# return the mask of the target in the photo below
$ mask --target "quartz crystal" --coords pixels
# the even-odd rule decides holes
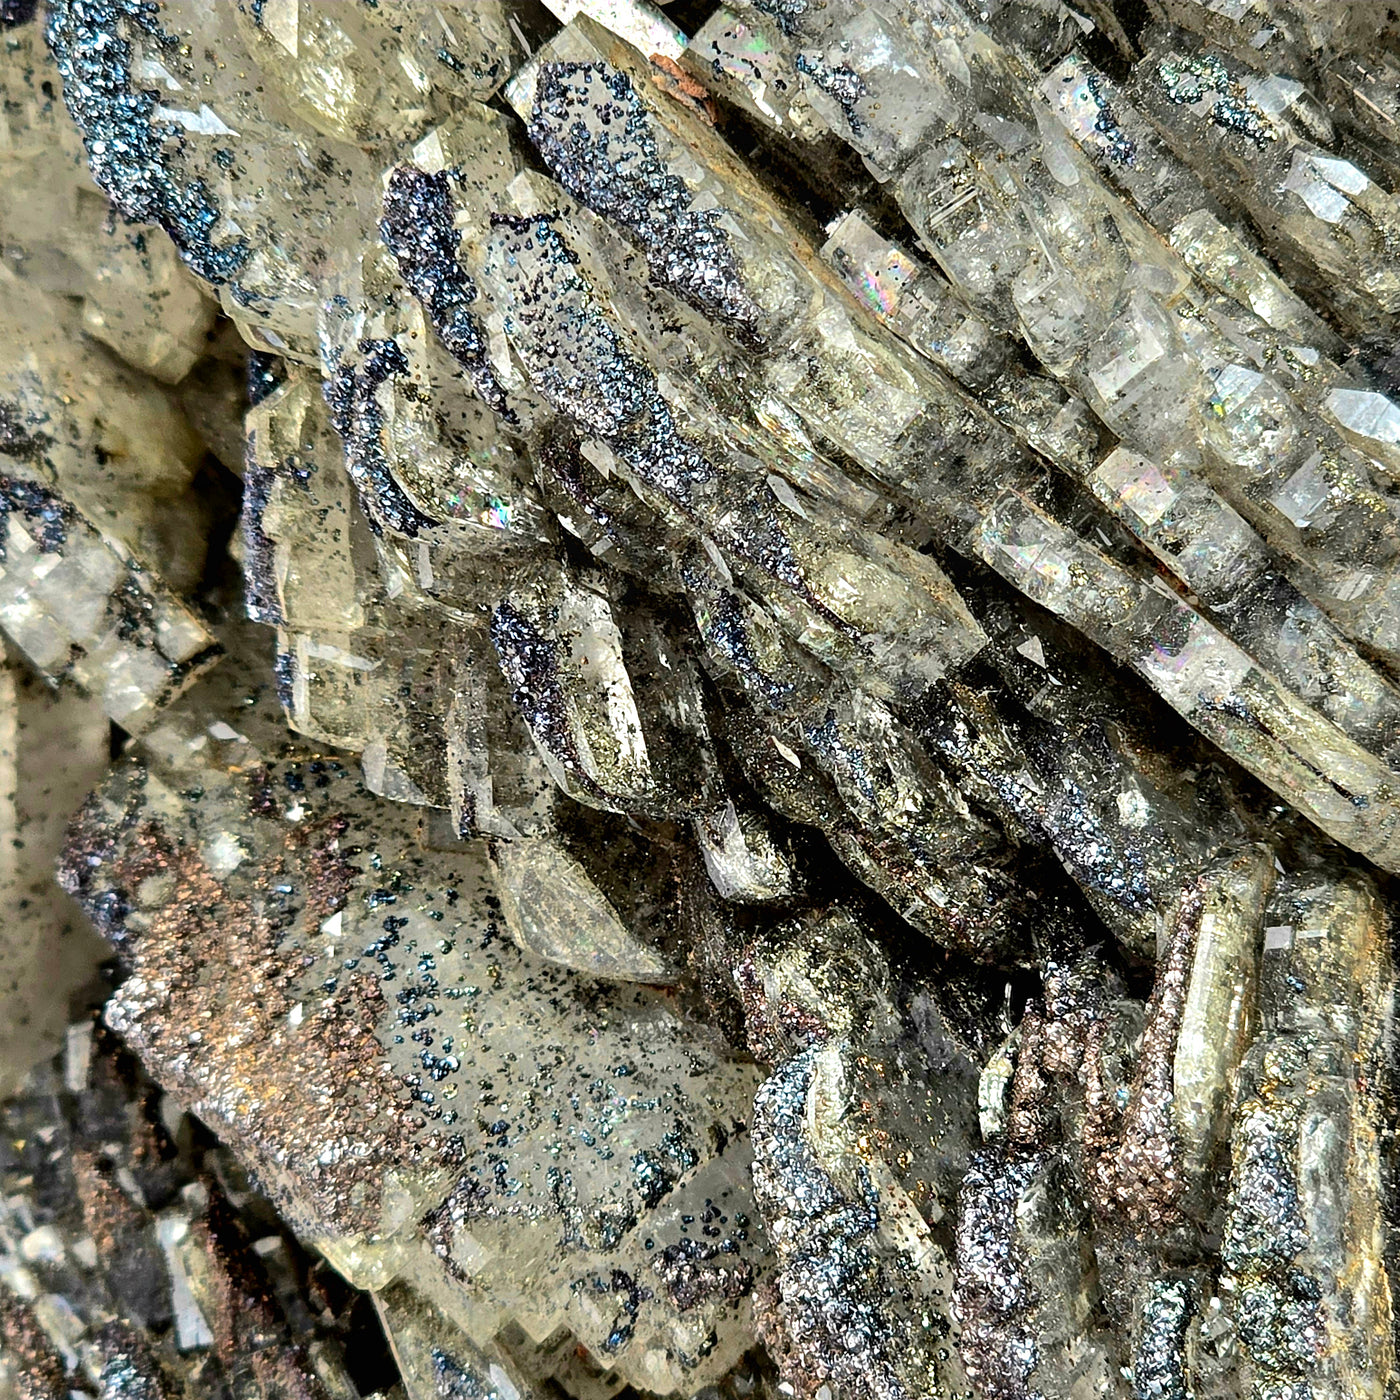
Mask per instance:
[[[1385,4],[1275,0],[0,0],[0,1400],[1241,1400],[1376,1400],[1398,1393],[1394,911],[1400,849],[1400,22]]]

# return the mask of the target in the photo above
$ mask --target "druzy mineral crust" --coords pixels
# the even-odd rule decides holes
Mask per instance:
[[[1399,1394],[1394,921],[1400,849],[1400,20],[1387,4],[1305,0],[373,0],[0,0],[0,1400],[1385,1400]]]

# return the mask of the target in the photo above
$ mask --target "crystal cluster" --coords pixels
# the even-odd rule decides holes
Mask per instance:
[[[0,1257],[0,1400],[607,1400],[626,1394],[732,1400],[1358,1400],[1397,1393],[1392,910],[1400,861],[1400,22],[1384,4],[1273,0],[465,0],[0,0]]]

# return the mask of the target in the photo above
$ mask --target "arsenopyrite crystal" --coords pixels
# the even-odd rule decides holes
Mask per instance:
[[[601,1400],[644,1395],[716,1400],[1352,1400],[1396,1391],[1392,908],[1400,857],[1400,25],[1386,6],[1305,0],[441,0],[0,0],[0,1095],[0,1400]]]

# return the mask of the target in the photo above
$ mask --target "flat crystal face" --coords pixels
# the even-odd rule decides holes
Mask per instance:
[[[1400,825],[1400,22],[1386,5],[1265,0],[0,0],[0,1400],[1214,1400],[1384,1396],[1397,1390],[1393,935]]]

